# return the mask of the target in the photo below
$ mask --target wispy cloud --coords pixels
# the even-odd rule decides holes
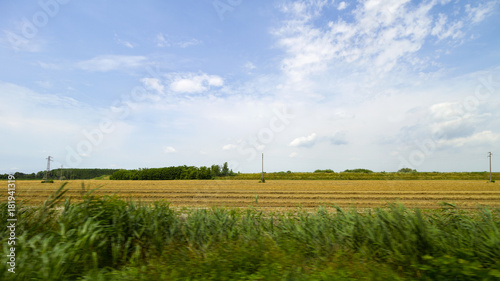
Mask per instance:
[[[456,39],[463,37],[464,33],[462,31],[463,26],[463,22],[461,21],[457,21],[451,24],[447,23],[447,16],[443,14],[439,14],[439,16],[438,20],[433,28],[431,32],[431,34],[435,36],[440,40],[447,39],[447,38]]]
[[[79,68],[88,71],[109,72],[107,71],[120,70],[141,67],[145,66],[147,62],[147,58],[143,56],[136,56],[114,55],[102,55],[93,58],[89,60],[79,62],[75,65]]]
[[[126,47],[132,49],[134,48],[134,46],[131,42],[123,40],[119,37],[117,33],[114,34],[115,40],[117,43],[118,44]]]
[[[243,67],[247,70],[250,71],[256,69],[256,66],[251,62],[249,61],[245,63]]]
[[[228,150],[232,150],[237,148],[237,145],[233,144],[227,144],[223,146],[222,149],[226,151]]]
[[[476,5],[478,6],[473,7],[469,4],[466,5],[465,8],[469,18],[473,24],[476,24],[484,20],[487,16],[491,15],[495,8],[498,4],[500,2],[496,1],[490,1],[486,3],[480,3]]]
[[[468,136],[449,139],[438,140],[438,146],[443,147],[443,146],[447,147],[449,146],[453,147],[474,146],[481,145],[485,145],[485,144],[490,146],[497,142],[500,138],[500,134],[491,131],[488,130],[484,131],[478,132]]]
[[[167,39],[165,35],[161,33],[160,33],[158,34],[157,34],[155,39],[157,48],[158,47],[166,47],[170,46],[170,44]]]
[[[13,49],[11,50],[33,53],[37,53],[43,50],[44,45],[46,45],[46,41],[40,36],[31,37],[29,38],[23,35],[21,31],[17,32],[13,30],[3,30],[3,35],[0,39],[0,43],[3,47]],[[22,28],[18,28],[19,30]]]
[[[180,41],[175,43],[176,45],[182,48],[186,48],[188,47],[202,44],[202,41],[198,40],[193,38],[193,39],[188,40],[184,41]]]
[[[351,68],[356,66],[364,70],[372,70],[378,73],[391,71],[399,64],[404,63],[410,66],[418,62],[416,54],[422,47],[432,33],[440,39],[461,37],[463,25],[460,21],[448,23],[446,16],[442,15],[436,21],[430,11],[438,2],[424,2],[410,6],[409,1],[365,1],[356,6],[352,13],[354,17],[352,21],[347,21],[341,18],[335,21],[331,21],[322,26],[314,25],[312,21],[326,4],[322,1],[290,3],[285,10],[289,16],[289,20],[273,32],[279,39],[279,43],[286,51],[288,55],[282,62],[282,67],[287,75],[294,81],[301,81],[310,75],[326,70],[329,65],[335,63],[349,63]]]
[[[169,47],[173,46],[183,48],[187,48],[193,46],[199,45],[203,43],[202,41],[195,38],[193,38],[185,40],[177,40],[169,38],[166,34],[160,33],[158,33],[155,38],[156,46],[159,47]]]
[[[40,61],[37,62],[40,67],[44,69],[54,70],[58,70],[62,69],[62,65],[53,63],[48,63]]]
[[[178,151],[173,147],[171,146],[165,146],[164,148],[163,146],[163,151],[168,154],[170,153],[174,153]]]
[[[142,78],[141,81],[147,89],[151,89],[156,91],[156,92],[160,94],[164,94],[164,86],[158,78]]]

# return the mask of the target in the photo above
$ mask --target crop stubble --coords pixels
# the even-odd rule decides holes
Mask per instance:
[[[481,205],[500,208],[500,185],[483,181],[437,180],[412,180],[398,181],[364,180],[360,181],[294,180],[283,180],[269,181],[263,184],[253,180],[194,180],[186,181],[182,180],[166,181],[120,181],[76,180],[68,182],[69,191],[65,194],[73,201],[79,201],[84,192],[80,184],[84,183],[85,191],[101,187],[93,192],[98,196],[115,194],[120,197],[147,202],[165,200],[175,207],[211,207],[215,206],[238,207],[245,207],[252,206],[265,209],[288,209],[300,206],[306,208],[315,208],[319,206],[330,206],[366,208],[384,207],[388,203],[401,203],[410,208],[418,207],[426,209],[439,208],[441,202],[454,203],[458,208],[473,209]],[[30,205],[40,204],[61,185],[57,183],[48,184],[32,181],[18,181],[17,186],[19,199]]]

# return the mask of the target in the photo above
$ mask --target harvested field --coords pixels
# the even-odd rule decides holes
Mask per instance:
[[[269,210],[281,210],[294,209],[300,206],[306,208],[315,208],[319,206],[332,206],[366,208],[384,207],[388,203],[401,203],[410,208],[416,207],[426,209],[440,208],[440,202],[454,203],[457,207],[464,209],[473,209],[483,205],[500,208],[500,185],[483,181],[438,180],[410,181],[382,181],[378,180],[354,181],[309,181],[285,180],[269,181],[263,184],[253,180],[197,180],[185,181],[181,180],[167,181],[120,181],[79,180],[67,182],[69,190],[65,195],[75,201],[81,200],[83,194],[91,189],[98,188],[93,194],[100,196],[114,194],[121,197],[146,202],[165,200],[175,207],[211,207],[215,206],[236,207],[245,207],[252,206]],[[60,187],[61,183],[43,184],[37,181],[16,181],[19,199],[30,205],[40,204],[53,192]],[[83,182],[85,190],[81,189]]]

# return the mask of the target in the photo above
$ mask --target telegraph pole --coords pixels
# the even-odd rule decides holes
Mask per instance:
[[[262,177],[261,182],[264,183],[264,155],[262,152]]]
[[[63,165],[61,165],[60,178],[61,182],[62,181],[63,167]]]
[[[49,157],[45,159],[47,159],[47,167],[45,175],[44,181],[47,181],[48,180],[48,176],[50,171],[50,162],[53,161],[51,156],[47,156]]]
[[[489,163],[490,173],[490,182],[492,182],[492,170],[491,166],[492,168],[491,163],[492,153],[490,152],[488,152]]]

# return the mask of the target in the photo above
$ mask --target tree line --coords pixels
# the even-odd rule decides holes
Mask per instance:
[[[49,172],[47,179],[50,180],[57,180],[61,179],[63,180],[86,179],[91,179],[107,175],[110,175],[119,170],[117,169],[103,169],[91,168],[69,169],[62,169],[54,169]],[[16,180],[39,180],[44,179],[46,171],[40,171],[36,173],[29,173],[15,172],[13,175]],[[0,179],[8,179],[9,174],[0,174]]]
[[[159,168],[146,168],[130,170],[122,169],[115,172],[111,175],[110,180],[174,180],[197,179],[213,179],[218,177],[235,176],[234,172],[228,168],[227,161],[222,166],[218,165],[213,165],[210,167],[203,166],[199,167],[191,166],[175,166]]]

